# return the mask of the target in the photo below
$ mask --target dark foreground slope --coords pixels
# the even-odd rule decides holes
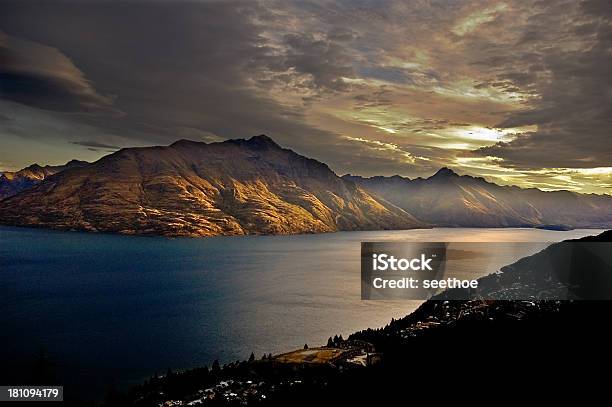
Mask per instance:
[[[47,178],[38,185],[0,202],[0,224],[45,227],[67,230],[76,230],[131,234],[148,234],[172,236],[194,236],[311,233],[351,230],[406,229],[426,226],[405,211],[373,196],[351,182],[340,178],[324,164],[282,148],[265,136],[209,144],[183,140],[166,147],[128,148],[109,155],[85,167],[67,170]]]
[[[600,391],[601,369],[606,370],[612,361],[612,333],[609,327],[612,305],[611,301],[447,301],[439,299],[427,301],[415,312],[380,329],[370,329],[353,334],[347,341],[330,344],[338,348],[351,343],[367,343],[374,346],[381,362],[365,367],[348,367],[344,364],[331,363],[315,364],[278,363],[278,357],[232,363],[222,368],[216,366],[151,379],[126,394],[111,393],[106,406],[135,406],[180,405],[231,406],[235,405],[292,406],[410,405],[425,399],[438,402],[511,401],[526,403],[536,394],[545,395],[547,400],[581,389],[577,376],[587,380],[588,395]],[[612,242],[612,230],[598,236],[582,239],[591,242]],[[503,273],[522,274],[525,263],[519,261]],[[610,271],[608,264],[597,270],[580,270],[584,273]],[[537,261],[537,253],[530,261]]]

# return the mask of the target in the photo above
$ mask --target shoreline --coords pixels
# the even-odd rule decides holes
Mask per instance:
[[[324,232],[300,233],[276,234],[226,234],[205,236],[191,235],[171,235],[155,234],[123,233],[74,229],[70,229],[52,228],[43,226],[7,224],[0,223],[0,230],[5,229],[24,230],[49,232],[90,235],[95,236],[114,236],[123,237],[150,238],[154,239],[158,238],[172,240],[176,239],[195,240],[201,240],[221,238],[242,238],[265,237],[265,238],[322,235],[334,235],[346,233],[375,232],[391,232],[414,231],[441,230],[536,230],[551,232],[568,232],[585,230],[588,231],[605,231],[612,227],[572,227],[567,229],[532,226],[492,226],[480,227],[474,226],[470,227],[456,226],[433,226],[425,228],[393,229],[374,229],[352,230],[343,230]]]
[[[584,309],[592,310],[593,304],[604,304],[584,301],[534,300],[494,301],[470,300],[454,301],[444,300],[445,295],[452,297],[452,289],[422,303],[415,311],[398,320],[393,320],[383,328],[375,329],[370,328],[353,333],[345,340],[340,337],[330,338],[326,346],[300,349],[266,357],[258,362],[252,358],[247,361],[232,363],[210,371],[206,367],[204,377],[211,386],[184,400],[185,405],[199,405],[215,399],[229,403],[236,400],[249,404],[253,401],[252,397],[277,397],[271,405],[282,405],[289,400],[295,401],[293,394],[302,394],[295,390],[290,390],[293,386],[320,389],[321,381],[332,394],[340,395],[343,381],[338,376],[368,375],[368,371],[403,369],[402,365],[397,366],[396,358],[405,357],[401,350],[407,345],[409,349],[417,343],[431,347],[430,341],[442,343],[462,332],[474,334],[474,330],[482,334],[488,331],[504,336],[508,329],[527,333],[532,330],[545,329],[540,335],[545,335],[548,326],[565,330],[564,314],[568,318],[582,315]],[[149,381],[138,389],[147,393],[147,389],[163,387],[173,377],[160,377]],[[612,240],[612,230],[597,235],[587,237],[582,240],[608,242]],[[254,385],[254,378],[259,376],[266,379]],[[185,371],[183,375],[190,376],[194,371]],[[278,383],[279,389],[265,380]],[[537,257],[548,248],[529,258]],[[513,264],[520,264],[527,257]],[[290,383],[285,389],[282,383]],[[317,395],[310,394],[315,400]],[[338,391],[333,390],[338,384]],[[519,270],[513,274],[524,272]]]
[[[360,241],[360,236],[358,234],[352,238],[353,235],[349,233],[340,233],[335,236],[339,238],[331,239],[334,241],[345,241],[351,245],[356,242]],[[351,336],[348,334],[360,332],[363,330],[367,330],[367,327],[372,327],[376,325],[368,324],[349,324],[352,326],[346,331],[346,335]],[[323,345],[325,341],[325,337],[331,333],[332,333],[336,330],[332,327],[330,330],[328,326],[328,328],[322,331],[322,336],[321,340],[312,341],[312,339],[306,340],[311,347],[315,344],[319,344]],[[107,239],[109,236],[108,234],[104,240],[104,241],[113,242],[117,242],[110,246],[99,246],[102,248],[107,248],[104,250],[114,247],[123,247],[123,239],[118,240],[112,239]],[[400,231],[387,231],[391,233],[378,233],[385,241],[394,235],[400,238],[403,233]],[[66,241],[72,242],[79,247],[83,246],[84,242],[79,239],[72,239],[73,234],[63,234],[67,237]],[[242,359],[247,357],[250,350],[251,349],[245,349],[245,352],[238,357],[230,357],[228,361],[231,365],[231,360]],[[298,348],[302,346],[302,344],[295,344],[289,347],[283,347],[279,349],[279,354],[285,352],[290,349],[294,349]],[[298,243],[302,241],[310,241],[311,237],[315,237],[310,235],[301,235],[295,237],[299,239],[294,242]],[[328,237],[333,237],[326,233],[327,237],[324,239],[318,239],[326,248],[330,248],[329,241]],[[385,328],[384,327],[386,323],[387,325],[390,317],[382,319],[380,325],[380,329]],[[159,372],[163,371],[168,364],[173,367],[178,366],[174,364],[166,362],[161,362],[164,367],[163,369],[158,369]],[[53,237],[49,236],[54,243],[55,246],[62,241],[56,238],[55,234],[53,234]],[[192,249],[198,249],[200,247],[207,247],[210,245],[190,245],[188,246]],[[270,239],[275,239],[286,240],[286,236],[271,236]],[[96,237],[99,235],[93,235],[89,234],[85,236],[91,236],[93,240],[92,239],[92,243],[100,240]],[[398,313],[396,318],[401,319],[406,316],[407,312]],[[327,262],[327,257],[323,255],[318,261],[325,263]],[[539,232],[533,232],[538,234],[538,236],[547,236],[546,231]],[[33,235],[28,232],[25,236],[30,240]],[[589,235],[593,235],[592,231],[586,230],[583,232]],[[24,229],[19,228],[15,228],[17,234]],[[9,235],[5,233],[1,233],[1,227],[0,230],[0,234],[4,235],[5,238]],[[132,383],[138,379],[129,379],[128,381]],[[479,232],[479,229],[473,229],[471,231]],[[66,253],[70,253],[70,249],[66,248]],[[421,304],[422,306],[423,301],[419,306],[415,305],[415,307],[417,310]],[[210,248],[211,250],[216,248],[216,246],[211,246]],[[343,277],[344,279],[347,275],[340,273]],[[269,242],[264,242],[264,248]],[[199,365],[201,366],[205,363],[199,363],[195,366]],[[36,235],[38,231],[43,232],[36,228]],[[250,244],[248,241],[244,241],[245,244]],[[169,246],[174,247],[174,242]],[[149,244],[145,244],[145,247],[149,247]],[[41,236],[45,236],[45,233],[42,233]],[[451,231],[454,231],[454,229],[447,229]],[[491,233],[496,233],[494,229]],[[222,241],[219,241],[220,244],[223,244]],[[157,248],[160,246],[153,245]],[[299,246],[295,249],[299,250]],[[62,234],[62,231],[57,233]],[[261,349],[260,347],[254,350]],[[242,241],[239,239],[235,241]],[[530,235],[526,235],[529,241],[528,236]],[[533,229],[529,229],[530,232]],[[554,233],[553,231],[548,233]],[[254,239],[258,241],[260,239]],[[303,274],[302,272],[297,274]],[[192,370],[191,368],[186,370]],[[144,376],[140,376],[141,379]],[[524,236],[522,235],[516,235],[519,236]],[[111,237],[115,235],[110,235]],[[379,329],[374,329],[375,331]],[[334,326],[338,326],[337,324]]]

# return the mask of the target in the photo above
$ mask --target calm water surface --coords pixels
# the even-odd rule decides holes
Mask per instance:
[[[318,235],[229,237],[194,239],[175,239],[74,233],[0,227],[0,313],[2,320],[0,355],[10,365],[28,364],[43,347],[59,371],[71,372],[67,380],[98,391],[112,381],[121,386],[134,382],[170,367],[177,369],[208,365],[215,359],[225,362],[247,358],[252,350],[257,355],[280,352],[303,346],[305,342],[312,346],[324,344],[330,335],[341,334],[345,336],[359,329],[383,326],[392,318],[402,317],[416,308],[420,302],[360,301],[360,241],[447,241],[550,242],[596,234],[598,230],[551,231],[530,229],[441,229],[397,231],[351,232]],[[494,257],[499,264],[487,263],[490,272],[527,254],[513,249]]]

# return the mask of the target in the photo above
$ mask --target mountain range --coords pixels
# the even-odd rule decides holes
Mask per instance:
[[[175,236],[195,236],[315,233],[338,231],[423,228],[435,226],[456,227],[612,228],[612,196],[580,194],[566,191],[546,192],[540,190],[496,185],[481,178],[459,175],[445,167],[429,178],[338,176],[325,164],[281,147],[268,137],[263,136],[210,143],[181,140],[164,147],[124,148],[91,164],[74,160],[63,166],[45,166],[33,165],[15,173],[6,173],[0,177],[0,224],[112,233]]]
[[[608,228],[612,226],[612,195],[583,194],[567,191],[543,191],[535,188],[525,189],[514,186],[501,186],[487,181],[481,177],[461,176],[448,168],[443,168],[429,178],[408,179],[400,176],[363,178],[358,176],[345,175],[343,179],[351,181],[372,193],[403,209],[422,221],[441,227],[538,227],[556,229],[583,228]]]
[[[257,136],[247,140],[231,140],[211,144],[182,140],[166,147],[127,148],[106,156],[89,165],[68,169],[47,177],[35,186],[0,201],[0,224],[45,227],[67,230],[78,230],[130,234],[145,234],[175,236],[194,236],[313,233],[351,230],[408,229],[428,226],[399,208],[373,196],[352,182],[341,179],[323,163],[302,156],[290,150],[282,148],[267,136]]]
[[[0,175],[0,200],[15,195],[20,192],[36,185],[48,177],[54,174],[69,168],[86,166],[88,162],[76,160],[72,160],[63,165],[53,166],[42,166],[34,164],[15,172],[5,172]]]

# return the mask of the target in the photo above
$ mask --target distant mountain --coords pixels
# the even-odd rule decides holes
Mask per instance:
[[[86,166],[88,162],[76,160],[72,160],[64,165],[54,166],[42,166],[34,164],[15,172],[5,172],[0,175],[0,200],[14,195],[26,189],[33,187],[48,177],[69,168]]]
[[[443,168],[426,180],[422,178],[410,179],[398,176],[365,178],[357,176],[345,175],[343,179],[352,181],[363,188],[410,213],[420,220],[437,226],[456,227],[537,227],[555,229],[580,228],[612,228],[612,195],[581,194],[565,191],[546,192],[536,189],[524,189],[514,186],[501,186],[486,181],[482,178],[469,176],[460,176],[450,169]]]
[[[311,233],[345,230],[394,229],[426,227],[405,211],[366,192],[351,181],[342,179],[322,163],[282,148],[265,135],[246,140],[232,140],[212,144],[182,140],[166,147],[127,148],[106,156],[87,166],[65,170],[16,195],[0,202],[0,223],[5,224],[130,234],[149,234],[173,236],[194,236]]]

